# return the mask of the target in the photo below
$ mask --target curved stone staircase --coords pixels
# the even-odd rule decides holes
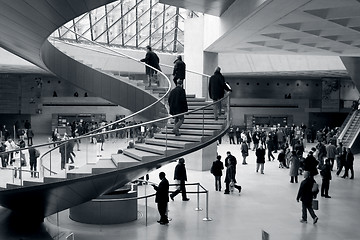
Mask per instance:
[[[123,154],[113,154],[111,160],[99,160],[96,164],[85,165],[80,168],[35,180],[23,181],[22,185],[10,184],[0,191],[0,205],[10,209],[24,217],[40,221],[45,217],[58,212],[88,201],[116,189],[156,168],[161,166],[181,156],[198,150],[214,142],[227,131],[229,124],[229,115],[214,122],[211,106],[205,107],[209,103],[204,99],[189,95],[188,99],[190,112],[185,116],[185,122],[180,131],[182,135],[176,138],[171,132],[173,121],[166,119],[160,119],[164,127],[151,139],[146,139],[145,143],[135,144],[135,148],[125,150]],[[29,41],[31,48],[6,45],[7,49],[64,79],[70,81],[76,85],[110,101],[121,105],[135,112],[156,101],[159,97],[152,94],[155,90],[164,95],[164,90],[154,89],[150,92],[144,87],[105,73],[77,61],[61,52],[45,39],[49,34],[67,21],[83,13],[110,1],[91,1],[85,0],[69,1],[60,6],[54,1],[46,1],[41,0],[32,2],[34,8],[42,9],[45,14],[38,16],[26,13],[26,18],[17,15],[13,11],[14,17],[8,16],[12,21],[25,26],[35,24],[34,32],[28,31],[26,37],[36,39],[36,41]],[[164,104],[160,103],[142,114],[149,119],[159,119],[164,113]],[[50,13],[55,11],[63,18],[51,19],[51,24],[39,30],[42,21],[49,21]],[[17,12],[24,11],[22,4],[5,3],[15,9],[20,8]],[[12,36],[15,40],[24,38],[23,34],[17,35],[16,28]],[[35,22],[25,22],[32,18]],[[205,108],[197,111],[192,111],[201,107]],[[41,37],[36,31],[41,32]]]

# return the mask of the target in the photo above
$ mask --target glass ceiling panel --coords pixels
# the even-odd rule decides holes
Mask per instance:
[[[152,45],[153,49],[158,51],[173,52],[183,52],[184,30],[184,19],[198,17],[197,13],[187,10],[159,3],[158,0],[119,0],[91,11],[80,16],[61,27],[52,34],[52,37],[76,41],[81,41],[81,37],[76,35],[75,33],[79,34],[88,39],[101,43],[123,47],[140,48],[144,48],[148,45]]]

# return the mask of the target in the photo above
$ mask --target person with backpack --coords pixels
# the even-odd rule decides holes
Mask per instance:
[[[211,169],[211,173],[214,175],[215,179],[215,190],[217,191],[221,191],[221,181],[222,171],[224,168],[223,162],[221,161],[221,157],[219,154],[217,157],[217,160],[213,162]]]

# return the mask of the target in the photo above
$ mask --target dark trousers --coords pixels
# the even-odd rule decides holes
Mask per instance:
[[[307,212],[308,210],[310,214],[313,219],[315,219],[317,217],[312,207],[312,203],[306,203],[302,202],[302,219],[306,221],[307,221]]]
[[[330,161],[331,167],[331,171],[333,171],[334,162],[334,158],[328,158]]]
[[[268,149],[268,160],[271,161],[271,157],[273,159],[275,159],[275,158],[272,153],[272,150]]]
[[[341,172],[344,166],[345,165],[341,164],[341,161],[339,165],[338,164],[338,169],[336,173],[336,175],[339,175]]]
[[[354,178],[354,174],[353,165],[349,166],[345,166],[345,172],[343,176],[344,177],[348,177],[348,172],[350,169],[351,177],[349,178]]]
[[[298,183],[298,176],[291,176],[291,181],[289,182],[293,183],[295,179],[295,183]]]
[[[182,180],[180,182],[179,188],[177,188],[177,190],[171,194],[172,199],[173,198],[178,194],[181,192],[182,193],[182,197],[183,201],[185,199],[187,199],[185,184],[185,182],[186,181]]]
[[[30,169],[32,172],[31,171],[31,176],[32,178],[35,174],[36,177],[36,175],[37,174],[33,173],[37,171],[37,162],[35,161],[30,161]]]
[[[160,222],[167,223],[168,223],[168,220],[166,212],[167,212],[167,202],[158,202],[157,205],[158,207],[158,211],[160,215]]]
[[[221,176],[215,176],[215,188],[217,192],[218,190],[221,191]]]
[[[328,196],[328,193],[330,184],[330,180],[328,179],[322,179],[321,192],[321,196]]]
[[[234,137],[235,136],[229,136],[230,145],[231,144],[235,144]]]
[[[178,133],[179,132],[179,128],[180,128],[184,121],[184,117],[183,115],[181,116],[175,117],[173,131],[174,133]]]

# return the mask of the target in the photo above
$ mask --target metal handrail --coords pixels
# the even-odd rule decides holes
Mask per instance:
[[[187,191],[187,193],[192,194],[192,193],[197,194],[197,206],[194,211],[202,211],[202,210],[199,206],[199,194],[204,193],[206,194],[206,217],[202,220],[205,221],[213,221],[211,220],[213,219],[209,218],[208,199],[208,190],[199,183],[185,183],[185,186],[197,186],[198,188],[197,187],[198,190],[193,192],[191,191]],[[145,199],[145,208],[146,214],[145,212],[146,220],[146,227],[147,225],[147,199],[156,195],[156,193],[150,194],[147,195],[145,190],[145,196],[127,198],[117,199],[95,199],[92,201],[101,202],[124,201],[127,201]],[[138,179],[135,181],[143,182],[149,185],[155,184],[155,183],[145,180]],[[169,184],[169,186],[176,186],[180,184],[178,184]],[[199,191],[199,187],[203,189],[203,191]],[[169,191],[170,194],[174,191]]]
[[[74,46],[80,48],[81,48],[95,52],[96,52],[109,55],[112,56],[118,56],[118,55],[110,53],[108,53],[89,47],[82,46],[78,44],[75,44],[71,42],[64,40],[58,39],[60,38],[50,37],[53,41],[56,41],[64,43],[68,45]],[[201,75],[205,77],[210,77],[212,76],[202,73],[192,70],[190,70],[186,69],[186,72],[192,73],[194,74]],[[163,63],[159,63],[160,66],[170,68],[174,68],[174,66],[168,65]],[[119,57],[125,58],[127,58],[123,56],[121,56]]]
[[[31,148],[35,148],[47,146],[56,144],[57,146],[47,151],[43,154],[40,157],[41,167],[46,170],[52,173],[57,174],[57,173],[52,171],[46,167],[42,164],[42,159],[44,156],[58,148],[61,144],[64,144],[70,141],[73,141],[90,137],[93,137],[104,134],[111,133],[124,130],[135,128],[154,123],[167,120],[176,117],[188,115],[194,112],[196,112],[200,110],[205,109],[213,105],[226,99],[230,100],[230,94],[228,91],[222,99],[212,102],[204,106],[191,110],[187,112],[169,116],[154,120],[152,120],[134,125],[107,131],[95,133],[87,135],[83,135],[76,137],[70,139],[57,141],[49,143],[45,143],[26,147],[14,150],[12,150],[4,152],[5,153],[9,153],[27,149]],[[228,119],[230,114],[229,109],[229,105],[228,108]]]

